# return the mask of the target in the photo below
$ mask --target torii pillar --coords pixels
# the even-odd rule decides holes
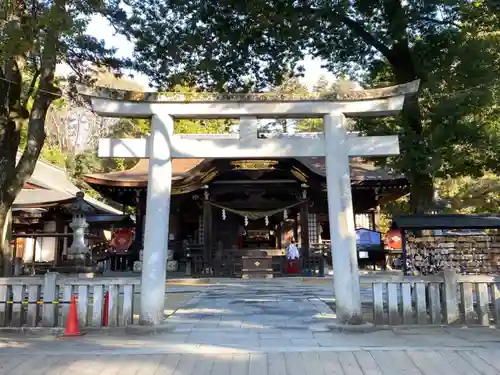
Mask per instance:
[[[409,84],[380,89],[355,91],[336,99],[273,101],[267,95],[260,100],[253,95],[227,95],[223,98],[218,97],[188,102],[179,94],[173,98],[157,98],[151,93],[110,92],[106,89],[99,89],[100,93],[83,94],[90,97],[94,111],[101,116],[151,118],[152,133],[148,139],[100,139],[99,157],[130,157],[150,159],[149,168],[145,234],[141,288],[140,323],[146,325],[161,324],[164,318],[164,306],[170,199],[172,180],[172,158],[284,158],[325,156],[326,162],[328,204],[337,316],[341,323],[358,324],[362,322],[360,290],[350,178],[349,157],[357,156],[364,157],[399,155],[399,142],[397,136],[363,137],[348,135],[345,126],[345,116],[389,116],[397,114],[402,108],[406,94],[415,94],[418,89],[418,80]],[[258,117],[265,118],[279,117],[300,118],[322,117],[324,121],[324,134],[299,134],[278,139],[257,139],[257,121]],[[212,118],[235,118],[240,117],[240,135],[173,135],[173,118],[201,119]]]

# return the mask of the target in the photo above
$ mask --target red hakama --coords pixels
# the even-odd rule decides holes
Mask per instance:
[[[300,263],[298,259],[293,259],[295,260],[287,260],[286,263],[286,273],[289,274],[296,274],[300,273]]]

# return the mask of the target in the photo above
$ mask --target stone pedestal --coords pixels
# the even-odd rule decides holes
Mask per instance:
[[[242,257],[242,278],[246,279],[259,278],[257,279],[268,278],[273,278],[272,261],[272,257],[267,255],[267,252],[260,250],[250,250],[247,255]]]
[[[67,275],[68,274],[83,274],[87,275],[89,274],[96,275],[100,274],[98,267],[94,262],[89,262],[74,260],[69,261],[62,261],[58,266],[51,267],[51,271]]]
[[[84,259],[90,253],[87,245],[85,242],[85,233],[89,225],[88,224],[85,217],[82,215],[74,215],[72,221],[69,226],[73,231],[73,240],[72,244],[68,249],[67,260],[76,259]]]
[[[174,251],[170,249],[168,249],[167,252],[167,272],[176,272],[178,269],[178,262],[173,259]]]
[[[142,261],[135,261],[133,265],[133,272],[138,273],[142,272]]]

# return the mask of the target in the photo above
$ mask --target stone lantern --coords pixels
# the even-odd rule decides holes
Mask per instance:
[[[67,263],[71,263],[72,266],[87,267],[92,265],[91,256],[89,247],[85,238],[89,225],[86,219],[87,215],[92,214],[94,211],[93,207],[84,200],[84,193],[79,191],[76,195],[76,200],[66,207],[66,210],[72,214],[72,220],[69,225],[73,232],[73,240],[71,246],[69,247],[66,259]],[[90,270],[86,269],[84,270],[88,272]],[[68,267],[70,264],[66,264]]]

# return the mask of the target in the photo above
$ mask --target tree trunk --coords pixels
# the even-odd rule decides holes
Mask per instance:
[[[401,135],[403,166],[404,172],[410,183],[410,209],[413,214],[420,214],[429,211],[432,207],[434,191],[434,184],[433,171],[429,169],[429,154],[427,142],[423,131],[420,108],[418,102],[417,96],[407,99],[403,112],[403,120],[406,124],[405,129],[405,133]]]
[[[19,142],[19,133],[16,129],[16,124],[5,115],[0,117],[0,276],[11,276],[11,255],[10,241],[12,228],[10,211],[14,198],[12,192],[8,188],[10,182],[15,174],[16,160],[17,150]]]
[[[15,199],[33,172],[45,140],[45,120],[48,109],[52,102],[60,96],[60,90],[54,86],[55,72],[59,47],[59,37],[65,21],[66,0],[56,0],[51,10],[54,22],[47,29],[40,59],[40,68],[36,75],[38,82],[38,88],[30,91],[29,96],[22,101],[22,64],[17,64],[24,59],[24,55],[14,56],[8,56],[5,61],[5,66],[0,68],[0,79],[4,76],[1,68],[4,68],[6,79],[0,81],[0,226],[2,233],[5,233],[4,226],[8,218],[8,214]],[[19,145],[21,128],[28,115],[26,105],[31,96],[31,91],[35,92],[33,104],[29,116],[28,129],[26,146],[18,163],[16,157]],[[5,241],[2,240],[4,236],[0,236],[2,251],[2,260],[4,259]],[[31,89],[35,88],[36,81],[32,81]],[[24,7],[19,7],[20,12],[25,11]]]
[[[12,214],[10,210],[4,214],[3,210],[5,209],[0,209],[0,245],[2,272],[0,273],[3,277],[7,277],[12,276],[12,253],[10,244],[12,232]]]
[[[429,169],[428,155],[429,155],[427,142],[423,128],[421,110],[417,95],[406,99],[402,114],[402,120],[405,124],[404,128],[405,132],[401,135],[403,166],[403,170],[411,185],[410,190],[411,197],[410,204],[411,212],[415,214],[420,213],[424,213],[430,209],[432,205],[434,186],[433,171]],[[407,43],[401,43],[395,47],[389,60],[392,67],[397,84],[402,84],[423,78],[416,70],[411,54],[410,48]]]
[[[428,154],[429,156],[422,120],[421,110],[417,95],[407,98],[403,109],[404,133],[401,137],[402,146],[403,170],[411,184],[411,200],[410,205],[412,213],[423,213],[431,208],[433,196],[433,171],[429,169]],[[393,73],[397,83],[402,84],[418,79],[425,81],[425,72],[419,71],[414,59],[408,38],[408,22],[406,12],[400,0],[383,0],[383,12],[388,26],[387,31],[392,41],[390,48],[386,47],[379,51],[384,54],[392,68]]]

